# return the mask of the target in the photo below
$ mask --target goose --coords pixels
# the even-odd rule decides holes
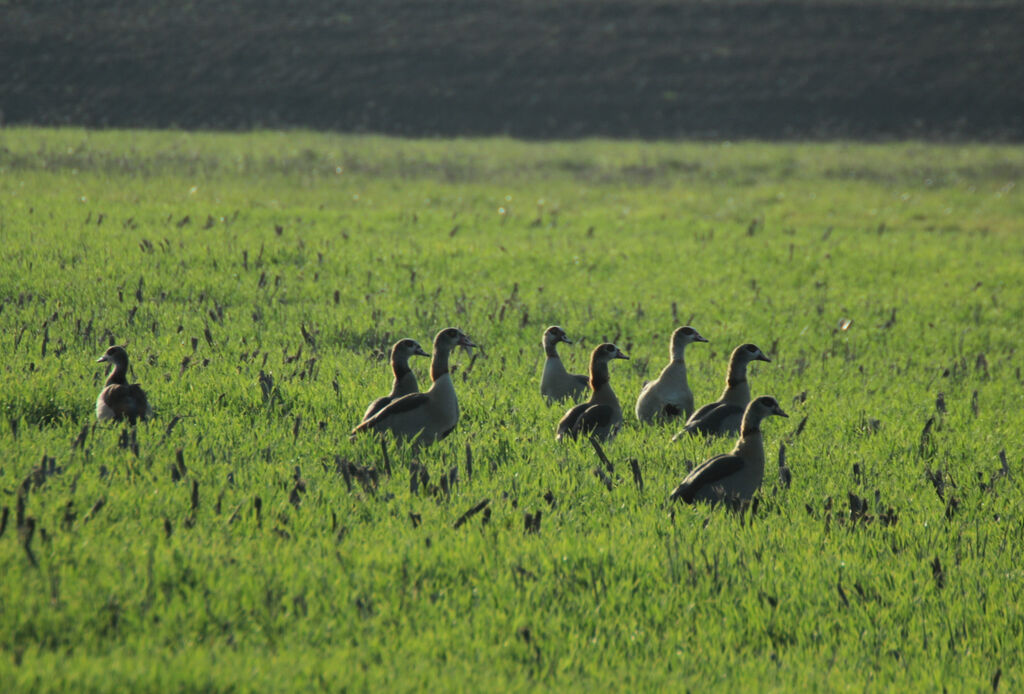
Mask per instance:
[[[622,423],[622,413],[620,404],[610,384],[609,362],[614,359],[629,359],[615,344],[605,343],[594,348],[590,360],[590,381],[591,395],[588,401],[572,408],[559,421],[556,431],[556,440],[561,441],[565,436],[574,439],[580,434],[592,435],[604,442],[614,437]]]
[[[708,501],[714,504],[722,502],[745,502],[750,500],[763,482],[765,458],[763,438],[760,426],[763,419],[773,415],[788,417],[774,397],[762,396],[750,402],[744,413],[740,437],[732,453],[712,457],[693,470],[671,493],[670,500],[680,499],[689,504],[701,501]]]
[[[108,348],[104,354],[97,359],[97,363],[111,363],[113,367],[96,402],[96,416],[99,421],[111,420],[118,421],[125,419],[134,425],[137,419],[145,419],[152,416],[152,410],[145,392],[138,384],[129,384],[126,377],[129,363],[128,354],[122,346],[115,345]]]
[[[408,365],[409,358],[414,355],[425,356],[430,356],[417,341],[407,338],[396,342],[391,349],[390,362],[394,377],[392,388],[390,394],[376,399],[368,407],[361,421],[365,421],[382,409],[393,400],[408,394],[417,393],[419,389],[416,377]]]
[[[559,342],[572,343],[568,338],[564,330],[558,326],[550,326],[544,332],[542,342],[546,355],[546,359],[541,379],[540,391],[549,406],[554,402],[568,398],[574,400],[579,400],[588,390],[588,376],[568,373],[563,364],[557,352],[556,347]]]
[[[692,327],[684,325],[673,332],[670,342],[670,362],[662,371],[657,379],[646,384],[641,391],[637,400],[635,410],[637,418],[640,422],[650,422],[660,419],[673,418],[682,415],[689,417],[694,409],[694,398],[688,384],[684,356],[686,346],[694,342],[709,342]]]
[[[682,430],[672,438],[673,442],[689,434],[715,435],[738,434],[743,414],[751,396],[747,376],[747,367],[750,362],[756,360],[768,362],[772,361],[757,346],[747,343],[736,348],[731,354],[727,374],[726,386],[720,398],[716,401],[703,406],[693,413]]]
[[[415,445],[428,445],[445,437],[454,429],[459,418],[459,407],[453,383],[449,371],[449,355],[456,346],[468,348],[477,346],[460,330],[451,326],[438,332],[434,340],[431,367],[432,386],[426,391],[402,396],[392,401],[356,427],[351,434],[356,434],[363,431],[390,432],[397,438],[415,441]]]

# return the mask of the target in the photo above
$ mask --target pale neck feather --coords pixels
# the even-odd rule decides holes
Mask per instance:
[[[427,393],[431,401],[431,406],[437,415],[443,418],[457,420],[459,413],[459,408],[453,382],[450,376],[447,372],[435,379]]]
[[[563,362],[557,354],[548,353],[547,359],[545,360],[544,373],[553,376],[558,376],[568,373],[564,366]]]
[[[671,383],[683,387],[688,387],[687,376],[687,371],[685,363],[682,359],[672,361],[666,365],[659,376],[658,381],[662,383]]]

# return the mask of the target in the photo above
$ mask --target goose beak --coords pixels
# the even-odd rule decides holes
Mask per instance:
[[[768,356],[764,354],[759,352],[757,356],[755,356],[755,360],[758,360],[767,362],[771,362],[771,360]]]
[[[417,345],[412,353],[415,355],[424,356],[428,357],[431,355],[425,351],[421,346]]]
[[[620,350],[617,349],[616,353],[613,358],[620,359],[629,359],[629,357],[624,353]]]
[[[693,341],[696,342],[709,342],[709,340],[705,338],[698,333],[694,336]]]
[[[773,411],[774,414],[783,417],[787,418],[790,416],[784,412],[780,406],[776,406]]]
[[[97,363],[108,362],[109,360],[107,356],[105,355],[101,355],[96,361]]]
[[[461,334],[457,344],[465,348],[468,348],[479,347],[471,341],[469,337],[464,334]]]
[[[567,337],[563,335],[558,338],[558,342],[563,342],[567,344],[573,344],[573,341],[567,338]]]

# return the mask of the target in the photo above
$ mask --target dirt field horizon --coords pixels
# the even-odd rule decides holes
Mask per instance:
[[[723,2],[628,0],[495,1],[471,0],[437,3],[379,0],[370,3],[264,0],[240,3],[130,2],[0,2],[0,123],[229,130],[286,127],[413,136],[501,135],[538,139],[600,136],[640,138],[899,139],[1020,141],[1024,134],[1024,61],[1020,60],[1024,5],[985,1],[938,3],[817,0],[805,2]]]

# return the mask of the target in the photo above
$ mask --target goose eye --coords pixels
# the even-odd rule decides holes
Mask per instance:
[[[614,351],[615,347],[610,344],[605,346],[604,351],[609,353]]]
[[[695,331],[692,328],[688,327],[684,327],[682,331],[683,334],[690,335],[694,334]]]
[[[749,344],[745,346],[746,351],[751,352],[755,352],[757,349],[754,345],[750,344]]]
[[[774,407],[778,405],[774,398],[769,397],[765,399],[765,404],[770,407]]]
[[[445,331],[446,336],[452,338],[456,338],[458,334],[457,330],[453,328],[451,328]]]

